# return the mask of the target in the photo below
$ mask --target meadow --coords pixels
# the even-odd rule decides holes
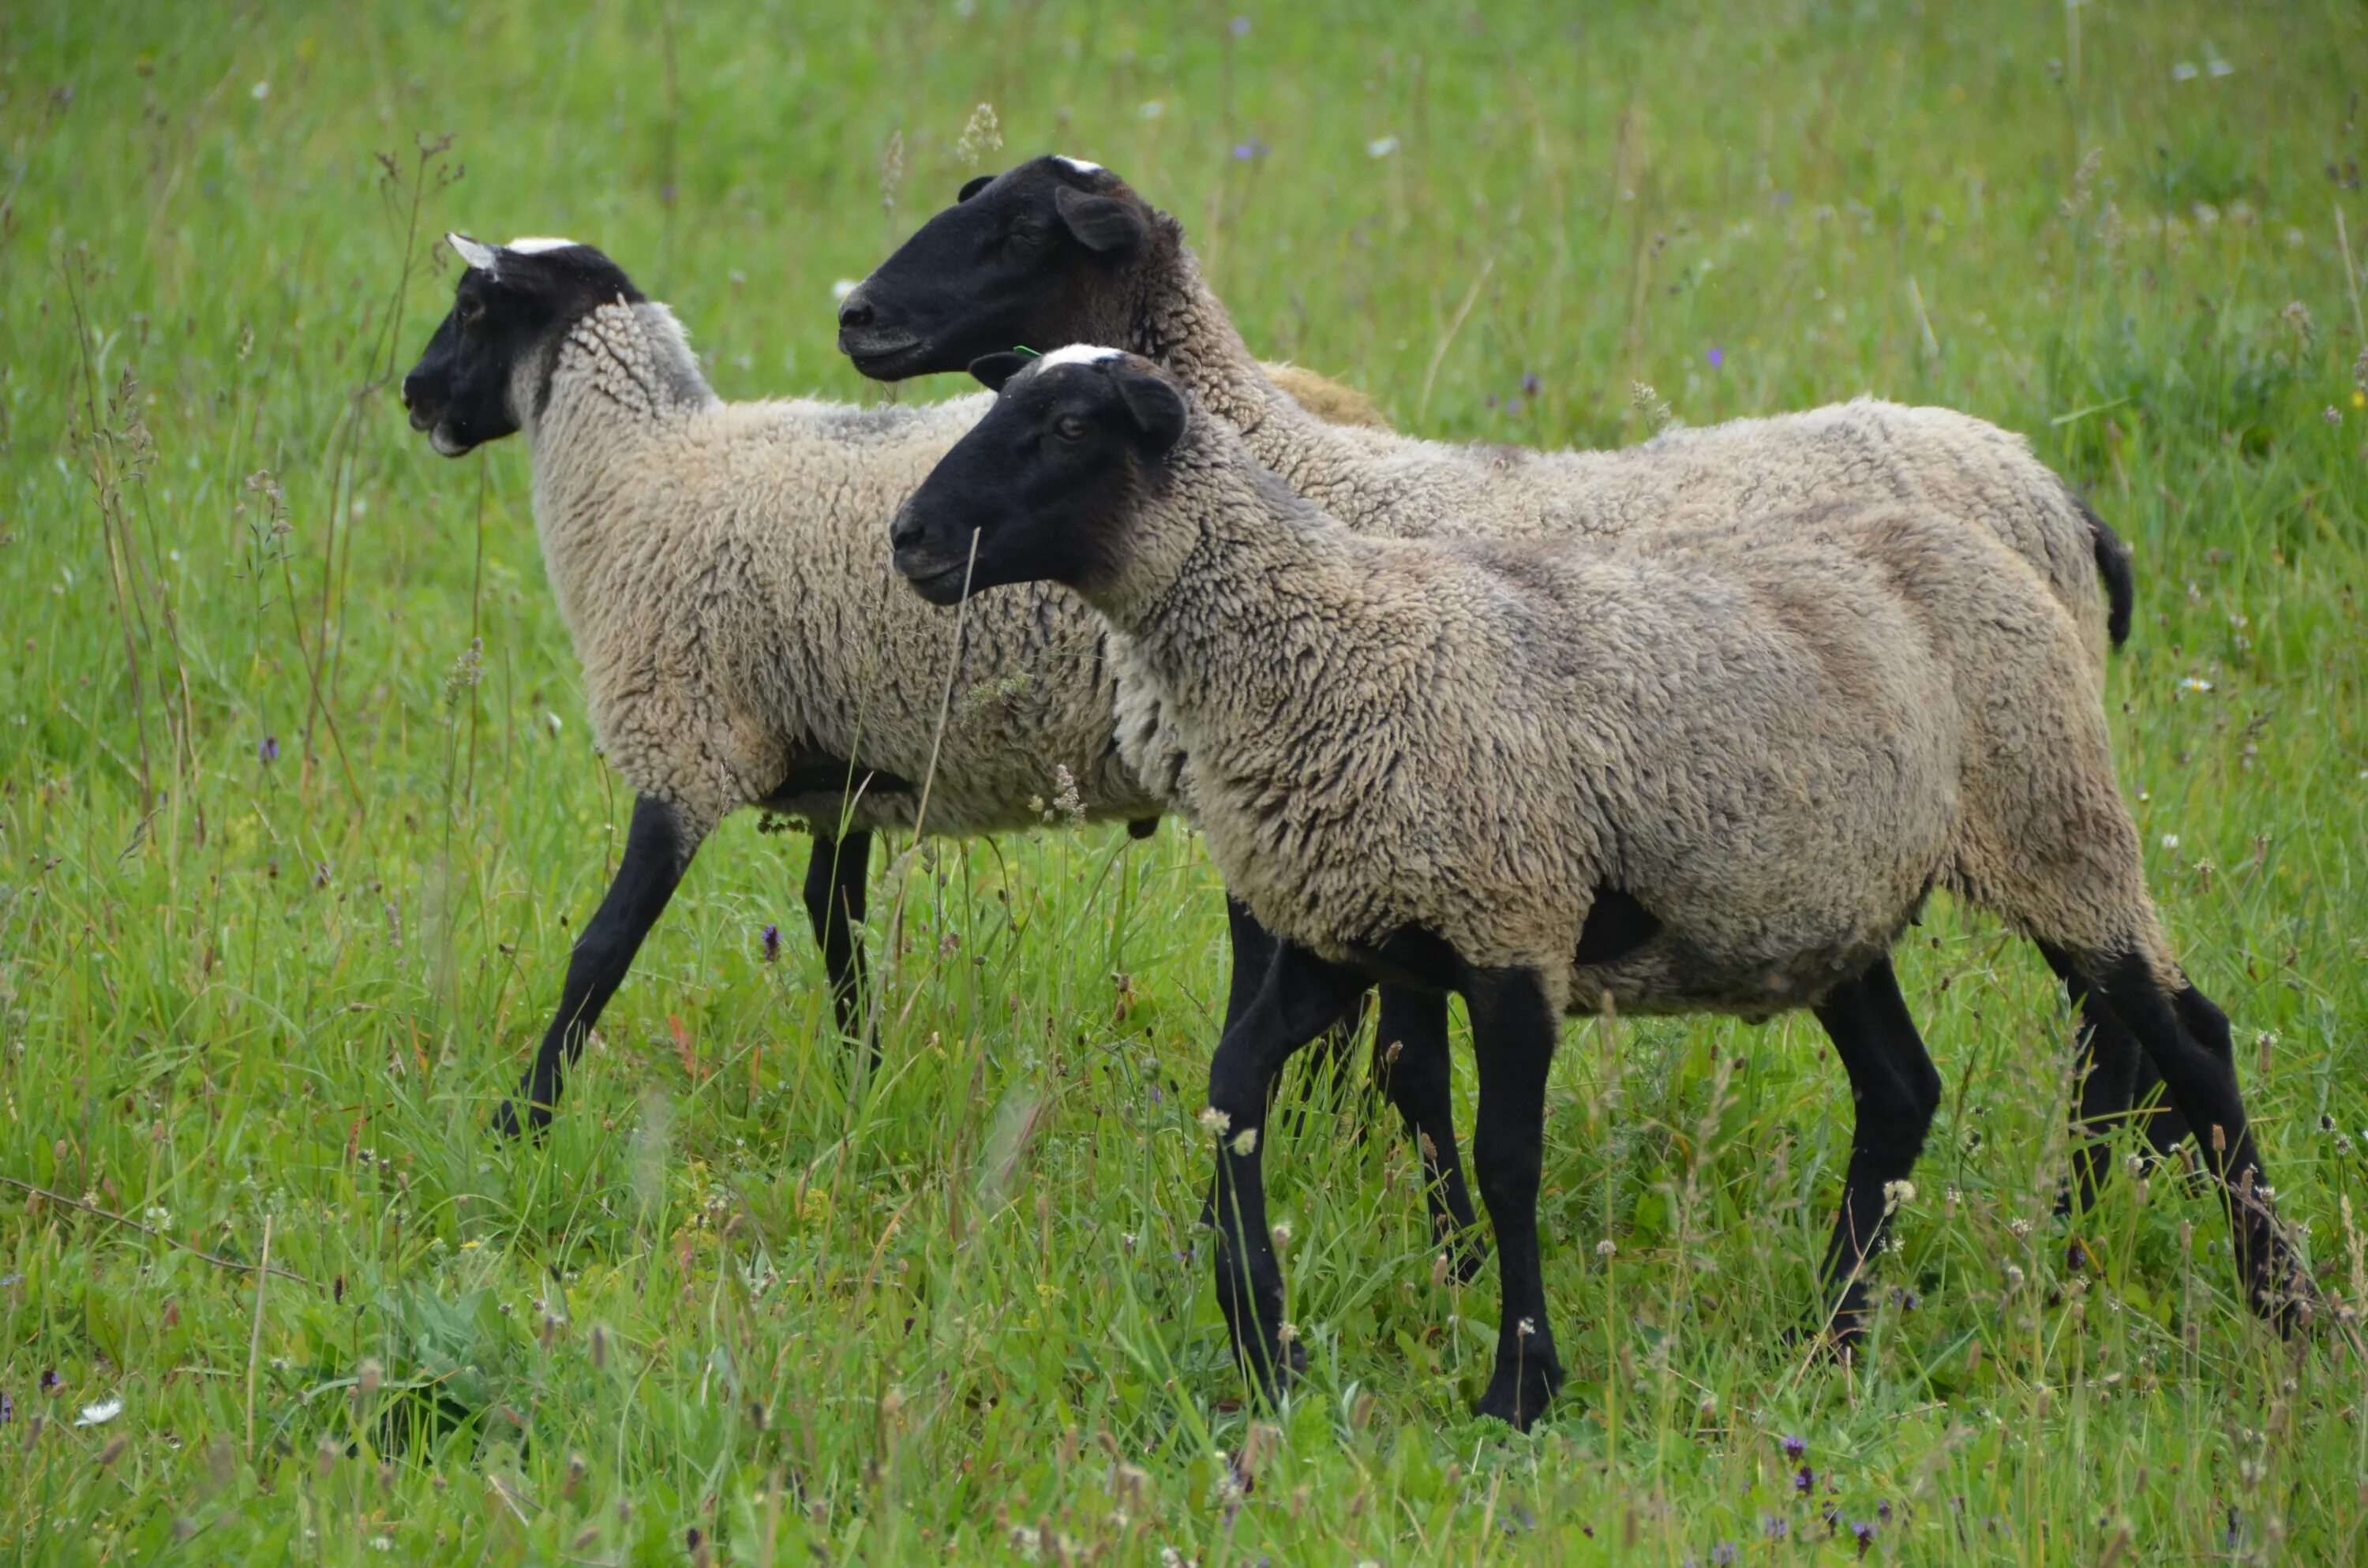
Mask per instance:
[[[1022,3],[11,3],[0,17],[0,1543],[9,1562],[2351,1562],[2368,1517],[2368,1372],[2349,1318],[2368,1291],[2368,329],[2364,17],[2332,3],[1525,7]],[[1849,1145],[1846,1083],[1813,1020],[1574,1023],[1551,1085],[1543,1234],[1568,1387],[1533,1435],[1469,1416],[1495,1342],[1496,1279],[1440,1280],[1404,1137],[1321,1083],[1268,1162],[1311,1374],[1280,1410],[1245,1405],[1194,1223],[1210,1160],[1197,1112],[1225,980],[1219,884],[1183,825],[891,846],[872,882],[884,1058],[867,1074],[838,1042],[797,894],[804,841],[738,818],[710,842],[609,1012],[548,1139],[507,1145],[486,1124],[548,1021],[569,945],[615,866],[627,801],[600,762],[539,555],[519,441],[447,462],[407,429],[394,386],[446,307],[457,265],[438,234],[565,234],[600,245],[684,319],[723,396],[937,397],[966,388],[865,384],[833,351],[833,300],[974,174],[1047,150],[1098,159],[1182,219],[1254,349],[1346,378],[1426,436],[1593,445],[1865,393],[1958,406],[2025,434],[2133,545],[2140,613],[2110,676],[2116,749],[2159,903],[2196,981],[2227,1008],[2276,1199],[2327,1298],[2313,1331],[2283,1341],[2243,1309],[2217,1202],[2170,1165],[2132,1165],[2077,1225],[2055,1216],[2072,1068],[2069,1014],[2029,945],[1938,903],[1902,952],[1902,983],[1948,1084],[1863,1354],[1839,1365],[1796,1344]]]

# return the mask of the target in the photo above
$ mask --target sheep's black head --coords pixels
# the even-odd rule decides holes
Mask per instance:
[[[926,600],[947,605],[991,585],[1050,579],[1090,593],[1123,566],[1125,524],[1142,500],[1165,485],[1163,460],[1182,437],[1188,419],[1184,393],[1171,376],[1148,361],[1117,350],[1079,346],[1036,358],[1008,353],[985,357],[973,372],[1002,393],[985,417],[958,442],[891,519],[894,567]]]
[[[1130,280],[1145,250],[1167,238],[1162,218],[1116,176],[1094,164],[1048,155],[963,185],[955,204],[935,215],[841,302],[838,346],[864,375],[882,381],[963,369],[978,358],[1014,347],[1123,340],[1131,301]]]
[[[521,428],[521,398],[542,399],[557,346],[569,328],[600,304],[643,300],[622,270],[598,249],[565,240],[526,239],[495,247],[453,233],[447,240],[467,265],[456,286],[455,301],[403,384],[402,394],[414,429],[428,433],[438,453],[454,458]]]

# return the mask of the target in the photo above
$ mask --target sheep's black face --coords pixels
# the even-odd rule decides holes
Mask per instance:
[[[1187,417],[1183,394],[1172,379],[1148,362],[1113,350],[1072,347],[1038,360],[1008,354],[987,357],[973,368],[982,381],[1003,391],[995,406],[950,452],[898,511],[890,525],[895,568],[925,599],[942,605],[1003,584],[1052,579],[1088,593],[1111,577],[1123,561],[1125,523],[1158,477],[1159,461],[1182,436]]]
[[[1098,165],[1050,155],[964,185],[955,204],[934,216],[840,304],[839,347],[864,375],[882,381],[963,369],[982,356],[1024,347],[1042,350],[1071,343],[1116,341],[1123,335],[1129,271],[1154,234],[1155,212],[1120,179]]]
[[[436,330],[401,389],[412,427],[428,434],[435,451],[454,458],[521,428],[517,385],[521,366],[541,363],[546,376],[556,339],[589,311],[610,301],[638,302],[643,297],[615,263],[590,246],[562,241],[527,240],[495,248],[458,235],[448,238],[469,265],[458,281],[453,307]]]

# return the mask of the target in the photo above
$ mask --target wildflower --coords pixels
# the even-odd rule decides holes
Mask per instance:
[[[55,1369],[45,1369],[40,1378],[40,1386],[44,1393],[53,1395],[62,1388],[62,1380]]]
[[[1616,1253],[1616,1244],[1612,1239],[1607,1237],[1599,1241],[1595,1249],[1598,1256],[1606,1258],[1611,1258]]]
[[[1232,36],[1238,38],[1247,36],[1250,29],[1250,19],[1245,15],[1237,15],[1230,19],[1229,29]]]
[[[1443,1252],[1434,1257],[1431,1271],[1432,1282],[1435,1288],[1445,1288],[1451,1275],[1451,1264],[1448,1256]]]
[[[1246,1128],[1232,1140],[1231,1147],[1236,1156],[1247,1157],[1256,1151],[1258,1139],[1258,1131],[1256,1127]]]
[[[2006,1287],[2009,1293],[2021,1291],[2025,1282],[2024,1272],[2018,1265],[2008,1264],[2005,1268]]]
[[[2179,689],[2183,692],[2207,693],[2214,689],[2214,684],[2210,680],[2194,676],[2182,677],[2179,685]]]
[[[1138,111],[1141,118],[1146,120],[1156,120],[1164,116],[1167,107],[1163,100],[1156,99],[1144,101]]]
[[[1293,1234],[1292,1226],[1287,1222],[1278,1222],[1271,1227],[1270,1235],[1273,1245],[1278,1252],[1287,1248]]]
[[[1706,350],[1705,358],[1710,368],[1715,370],[1723,367],[1723,349],[1717,346],[1713,346]]]
[[[1526,1316],[1519,1320],[1517,1326],[1517,1335],[1522,1338],[1532,1337],[1536,1333],[1536,1326],[1534,1319]]]
[[[2340,426],[2343,416],[2338,408],[2330,404],[2324,409],[2322,416],[2326,423],[2331,426]]]
[[[1235,143],[1232,149],[1232,156],[1236,161],[1248,162],[1262,158],[1270,149],[1261,139],[1253,138]]]
[[[1198,1119],[1204,1131],[1221,1136],[1229,1130],[1231,1124],[1230,1116],[1213,1107],[1203,1108]]]
[[[1875,1527],[1873,1521],[1860,1521],[1851,1525],[1851,1530],[1857,1543],[1859,1556],[1862,1558],[1867,1555],[1873,1542],[1875,1532]]]
[[[760,939],[764,960],[768,963],[778,962],[780,953],[780,933],[777,924],[768,923],[762,929]]]
[[[2180,840],[2179,835],[2174,834],[2164,834],[2160,839],[2160,846],[2166,850],[2176,850],[2180,846]]]
[[[1762,1514],[1761,1520],[1763,1534],[1769,1540],[1777,1541],[1785,1540],[1789,1534],[1789,1522],[1784,1518],[1770,1514]]]
[[[975,107],[958,141],[956,151],[967,165],[975,167],[985,154],[998,150],[1004,145],[996,113],[990,103],[981,102]]]
[[[2291,301],[2280,312],[2280,318],[2294,333],[2303,347],[2308,347],[2316,339],[2316,324],[2313,314],[2303,301],[2296,300]]]
[[[1071,827],[1081,826],[1085,821],[1085,812],[1076,780],[1065,765],[1056,764],[1053,768],[1055,791],[1052,803],[1052,812]]]
[[[1793,1462],[1799,1462],[1804,1458],[1806,1447],[1805,1441],[1802,1437],[1787,1435],[1780,1439],[1781,1447],[1787,1460]]]
[[[125,1401],[119,1395],[82,1407],[75,1424],[78,1428],[103,1425],[116,1419],[125,1408]]]
[[[1533,371],[1524,373],[1520,381],[1520,390],[1524,396],[1533,398],[1537,396],[1542,389],[1542,379]]]
[[[279,744],[276,736],[267,734],[262,740],[258,748],[259,760],[267,765],[276,761],[280,754]]]
[[[1714,1568],[1730,1568],[1738,1561],[1739,1548],[1735,1541],[1722,1541],[1713,1548],[1710,1560]]]
[[[250,89],[250,96],[253,100],[262,102],[268,98],[271,90],[269,82],[266,81],[256,81]]]
[[[1378,160],[1388,157],[1400,149],[1400,140],[1395,135],[1386,135],[1368,142],[1366,148],[1369,157]]]
[[[1885,1213],[1888,1214],[1913,1201],[1916,1196],[1916,1188],[1911,1181],[1902,1179],[1885,1183],[1884,1189]]]
[[[1812,1468],[1805,1463],[1801,1466],[1792,1479],[1796,1494],[1804,1496],[1814,1494],[1816,1483],[1816,1476]]]
[[[15,1415],[15,1409],[13,1398],[4,1391],[0,1391],[0,1424],[7,1424],[13,1422]]]
[[[457,709],[464,694],[481,684],[483,677],[483,638],[472,638],[448,672],[445,682],[445,696],[448,708]]]

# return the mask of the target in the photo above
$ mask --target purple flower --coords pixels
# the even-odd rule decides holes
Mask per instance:
[[[1732,1568],[1738,1559],[1739,1551],[1737,1544],[1733,1541],[1719,1542],[1713,1550],[1710,1559],[1714,1568]]]
[[[1762,1514],[1761,1520],[1764,1537],[1772,1541],[1785,1540],[1789,1533],[1789,1522],[1784,1518],[1768,1514]]]
[[[1782,1449],[1788,1460],[1798,1462],[1804,1458],[1806,1448],[1805,1440],[1800,1437],[1786,1435],[1780,1439]]]
[[[1233,36],[1237,38],[1247,36],[1250,29],[1250,20],[1247,16],[1237,15],[1231,18],[1228,28]]]
[[[1508,399],[1503,405],[1505,414],[1509,417],[1520,417],[1524,410],[1524,403],[1521,398],[1517,397]]]
[[[1793,1479],[1796,1493],[1804,1496],[1808,1495],[1815,1491],[1816,1478],[1814,1471],[1804,1463],[1800,1468]]]
[[[40,1386],[44,1393],[54,1395],[62,1387],[62,1379],[53,1368],[44,1369],[40,1376]]]
[[[1887,1523],[1892,1517],[1892,1506],[1886,1498],[1878,1503],[1876,1511],[1878,1519]]]
[[[1858,1546],[1858,1553],[1861,1558],[1866,1556],[1873,1542],[1875,1532],[1874,1523],[1871,1521],[1862,1521],[1852,1524],[1851,1528]]]
[[[1723,366],[1723,349],[1715,345],[1706,350],[1706,358],[1709,365],[1714,371]]]
[[[769,923],[763,927],[761,940],[764,961],[770,963],[779,961],[780,949],[780,934],[778,925]]]
[[[277,760],[280,750],[277,736],[266,735],[258,746],[258,755],[261,762],[268,765]]]
[[[1542,380],[1535,372],[1525,372],[1520,379],[1520,389],[1525,396],[1534,398],[1542,389]]]
[[[15,1415],[15,1408],[12,1397],[4,1391],[0,1391],[0,1424],[13,1422]]]
[[[1235,161],[1249,162],[1261,158],[1271,149],[1261,140],[1254,137],[1235,144],[1232,149],[1232,156]]]

